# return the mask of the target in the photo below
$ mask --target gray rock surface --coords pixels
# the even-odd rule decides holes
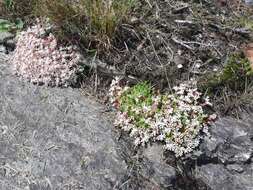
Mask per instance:
[[[119,148],[112,131],[112,125],[105,120],[102,116],[103,106],[86,99],[77,89],[63,89],[40,87],[23,82],[11,74],[9,65],[0,59],[0,189],[3,190],[66,190],[73,189],[77,190],[81,189],[88,190],[108,190],[117,189],[123,182],[127,173],[127,165],[118,153]]]
[[[199,164],[196,168],[195,173],[195,178],[202,180],[206,184],[213,190],[253,190],[253,115],[248,115],[240,120],[236,120],[232,118],[223,118],[217,121],[214,126],[211,127],[211,138],[206,138],[200,147],[203,154],[199,159]]]
[[[141,169],[141,172],[151,181],[153,181],[153,183],[157,184],[157,187],[166,189],[171,188],[175,186],[177,176],[177,172],[175,168],[171,166],[166,163],[166,157],[163,156],[164,150],[161,145],[157,144],[151,145],[144,149],[143,154],[144,157]]]
[[[12,33],[8,32],[0,32],[0,44],[2,44],[6,42],[6,41],[14,38],[15,37]]]
[[[15,38],[14,40],[15,36],[15,35],[9,32],[0,32],[0,53],[8,53],[9,51],[13,51],[15,47],[16,43]]]
[[[6,47],[5,46],[0,44],[0,53],[6,53]]]

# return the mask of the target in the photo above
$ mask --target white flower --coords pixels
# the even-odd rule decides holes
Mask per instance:
[[[179,69],[183,68],[183,65],[182,64],[178,64],[177,67]]]
[[[174,90],[174,94],[166,94],[159,97],[153,94],[151,105],[159,105],[161,111],[158,111],[156,106],[143,105],[142,108],[138,107],[133,107],[131,111],[138,115],[138,117],[143,117],[142,121],[149,126],[141,127],[135,125],[135,117],[130,117],[125,113],[118,112],[116,125],[121,127],[124,131],[129,131],[130,135],[135,139],[135,145],[144,145],[151,141],[163,141],[166,149],[174,152],[176,156],[181,156],[190,152],[198,146],[203,133],[209,136],[208,128],[209,124],[216,118],[215,114],[209,116],[204,113],[203,106],[211,105],[209,98],[205,98],[205,104],[201,104],[201,94],[195,87],[196,83],[193,81],[181,84],[173,88]],[[118,102],[124,88],[120,87],[118,82],[113,81],[110,90],[109,89],[110,94],[115,95],[113,100]],[[140,97],[135,97],[138,102]],[[153,114],[149,115],[151,110]],[[161,104],[161,99],[164,99]]]
[[[201,66],[198,62],[195,66],[195,68],[199,69]]]
[[[165,139],[166,135],[164,134],[160,134],[156,139],[160,141],[163,141]]]

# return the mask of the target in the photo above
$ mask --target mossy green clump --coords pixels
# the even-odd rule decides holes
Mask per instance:
[[[253,20],[248,17],[241,17],[239,20],[240,25],[241,25],[246,28],[253,31]]]
[[[9,31],[12,26],[12,23],[8,21],[4,20],[0,20],[0,32],[2,32]]]
[[[142,127],[147,128],[149,125],[145,122],[145,118],[146,118],[148,113],[143,110],[143,108],[152,106],[153,101],[152,100],[153,94],[153,90],[150,84],[146,82],[142,82],[128,89],[123,93],[119,99],[120,111],[128,114],[129,117],[134,118],[135,123],[134,123],[136,127]]]
[[[205,78],[199,82],[199,86],[203,89],[208,89],[213,90],[220,87],[229,86],[231,89],[236,90],[240,90],[244,89],[247,79],[253,76],[253,71],[250,64],[249,60],[240,53],[236,53],[231,55],[230,55],[226,63],[226,64],[221,72],[217,74],[210,74],[209,76],[205,76]]]
[[[230,56],[224,68],[222,74],[221,72],[220,78],[221,82],[225,82],[229,83],[237,80],[241,80],[241,79],[246,77],[252,75],[253,73],[250,63],[248,59],[239,54],[234,54]]]
[[[21,30],[23,28],[24,24],[21,19],[17,19],[15,22],[11,22],[7,20],[0,19],[0,32],[15,31]]]

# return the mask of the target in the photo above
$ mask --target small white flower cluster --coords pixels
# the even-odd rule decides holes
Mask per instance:
[[[152,94],[152,102],[150,106],[145,105],[141,108],[134,108],[130,111],[143,116],[145,127],[136,127],[135,118],[130,116],[127,111],[125,112],[120,111],[120,99],[126,88],[121,87],[118,85],[119,80],[117,79],[112,82],[110,93],[112,103],[118,110],[115,125],[120,127],[124,130],[129,132],[131,136],[135,138],[135,145],[144,145],[148,142],[153,141],[161,141],[165,143],[165,149],[173,151],[177,157],[193,151],[199,144],[200,140],[205,134],[209,136],[208,127],[216,118],[216,114],[209,115],[205,114],[204,109],[205,106],[212,106],[208,98],[202,98],[201,94],[195,87],[196,84],[191,81],[180,85],[173,88],[175,93],[171,94],[159,95]]]
[[[58,46],[56,37],[51,33],[49,33],[50,27],[38,22],[37,24],[20,33],[18,37],[17,44],[16,48],[11,59],[11,62],[13,65],[15,73],[16,74],[33,83],[38,84],[44,84],[50,86],[69,86],[70,80],[75,74],[77,67],[77,65],[80,59],[80,53],[79,55],[73,46],[66,47],[62,47]]]

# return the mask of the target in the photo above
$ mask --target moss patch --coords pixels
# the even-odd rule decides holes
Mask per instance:
[[[248,59],[244,57],[241,53],[236,53],[231,55],[230,55],[223,69],[220,73],[210,74],[206,76],[199,81],[199,85],[201,89],[208,89],[211,91],[213,91],[218,88],[221,87],[227,86],[232,89],[236,90],[240,90],[244,89],[245,83],[246,82],[248,78],[253,76],[253,72]]]
[[[246,28],[249,29],[253,31],[253,20],[251,18],[247,17],[243,17],[239,19],[239,23]]]
[[[128,116],[134,118],[135,123],[133,124],[137,127],[146,128],[149,126],[145,121],[145,118],[147,113],[143,112],[143,108],[152,106],[152,100],[153,92],[152,88],[150,84],[146,82],[142,82],[130,88],[123,93],[119,100],[120,107],[120,111],[128,114]],[[140,112],[139,112],[135,110],[140,110]]]

